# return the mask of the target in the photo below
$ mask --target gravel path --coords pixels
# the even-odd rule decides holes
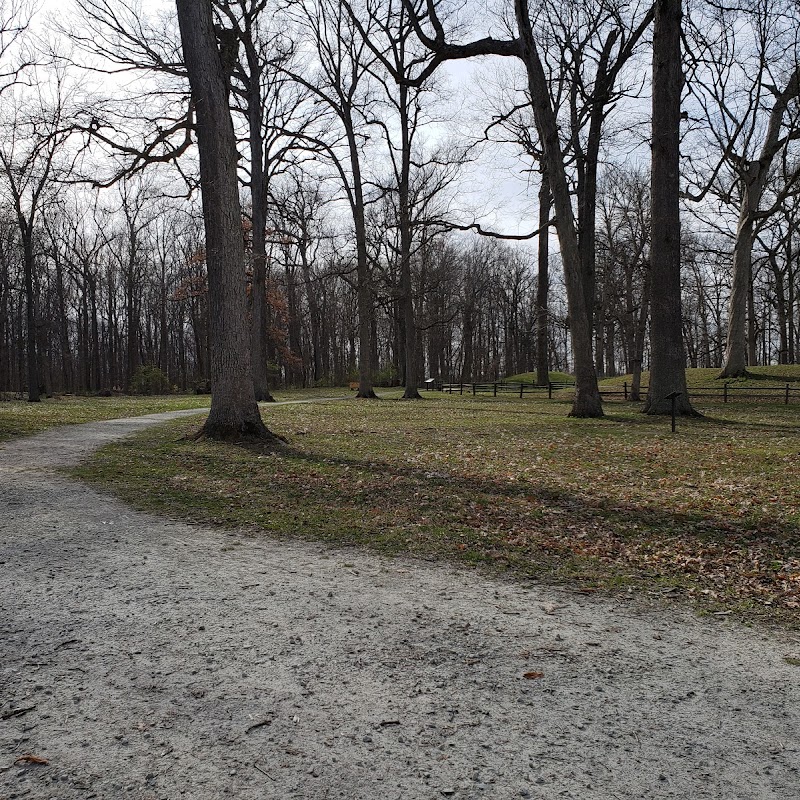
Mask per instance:
[[[0,447],[0,798],[191,800],[289,798],[428,799],[439,798],[688,798],[796,800],[800,795],[800,670],[783,659],[800,653],[796,635],[753,631],[722,619],[699,620],[686,613],[638,608],[634,602],[585,597],[566,590],[509,584],[441,567],[268,540],[173,522],[139,513],[56,472],[97,446],[174,414],[61,428]],[[27,755],[47,760],[46,765],[18,759]]]

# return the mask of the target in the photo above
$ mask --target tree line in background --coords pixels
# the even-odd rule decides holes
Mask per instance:
[[[601,376],[642,372],[666,340],[665,325],[677,323],[680,365],[716,367],[731,377],[753,364],[796,362],[800,321],[797,140],[800,136],[799,5],[750,0],[726,6],[693,0],[683,14],[684,59],[666,87],[683,98],[679,129],[668,121],[653,128],[642,103],[651,97],[652,35],[680,17],[680,4],[591,0],[507,4],[511,15],[488,22],[465,6],[424,0],[293,0],[214,2],[213,66],[224,90],[236,141],[242,212],[236,226],[244,251],[240,277],[255,398],[269,399],[269,386],[359,383],[359,395],[369,397],[374,385],[403,385],[411,398],[424,378],[471,381],[535,370],[544,382],[548,368],[576,372],[584,389]],[[74,0],[74,17],[60,22],[61,54],[28,35],[30,7],[6,0],[3,7],[0,167],[0,391],[15,392],[202,390],[214,383],[214,312],[194,144],[203,100],[191,102],[172,4],[159,15],[115,0]],[[505,237],[485,228],[468,188],[491,153],[503,153],[536,189],[539,211],[530,213],[530,234]],[[663,288],[662,240],[652,255],[654,199],[649,144],[661,129],[681,135],[681,233],[667,232],[680,252],[680,294]],[[439,73],[446,63],[493,55],[502,66],[456,87]],[[469,131],[456,134],[446,125],[459,92],[471,108]],[[581,415],[596,415],[600,400],[589,390]],[[656,99],[652,118],[670,103]],[[113,90],[93,81],[106,73]]]

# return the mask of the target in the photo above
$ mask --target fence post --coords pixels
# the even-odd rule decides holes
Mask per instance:
[[[493,385],[493,396],[496,397],[497,395],[497,385],[496,381]]]
[[[523,382],[520,382],[520,399],[524,398],[523,397],[524,382],[523,384]]]
[[[474,397],[476,394],[476,385],[474,382],[472,385],[472,393]]]
[[[625,381],[624,384],[624,400],[627,401],[628,397],[628,392],[627,381]]]
[[[728,385],[727,381],[724,385],[723,390],[723,399],[724,403],[728,403],[728,395],[727,393],[728,389]]]
[[[548,399],[552,399],[552,383],[550,382],[548,382]]]
[[[459,385],[460,389],[459,394],[462,395],[463,395],[463,383],[460,383]]]

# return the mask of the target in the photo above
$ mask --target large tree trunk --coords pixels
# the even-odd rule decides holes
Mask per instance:
[[[228,99],[228,77],[225,73],[215,37],[211,0],[176,0],[185,63],[189,78],[196,113],[209,291],[211,338],[211,378],[212,400],[211,411],[202,431],[205,436],[218,439],[245,436],[264,438],[271,436],[263,424],[255,398],[251,370],[249,333],[247,324],[243,242],[237,175],[237,152]]]
[[[543,150],[545,167],[551,188],[569,307],[575,378],[575,395],[570,415],[578,417],[598,417],[603,415],[592,350],[592,332],[583,284],[582,268],[573,209],[560,142],[556,117],[551,105],[548,85],[535,42],[531,25],[527,0],[516,0],[515,9],[521,43],[523,60],[526,66],[532,107]]]
[[[675,400],[676,411],[682,415],[695,414],[688,397],[685,374],[685,354],[682,328],[679,181],[680,141],[680,102],[683,79],[681,64],[681,0],[656,0],[653,50],[652,124],[651,215],[651,367],[648,395],[645,410],[649,414],[670,413],[672,405],[670,395],[678,393]]]

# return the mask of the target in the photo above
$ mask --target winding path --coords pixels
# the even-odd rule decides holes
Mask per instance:
[[[420,799],[437,798],[630,798],[796,799],[800,794],[800,670],[783,659],[800,653],[797,636],[749,630],[725,620],[700,620],[687,613],[643,608],[630,601],[583,597],[566,590],[507,584],[449,568],[260,538],[172,522],[139,513],[58,473],[96,447],[176,414],[166,414],[58,429],[0,447],[0,799],[196,800],[286,798]]]

